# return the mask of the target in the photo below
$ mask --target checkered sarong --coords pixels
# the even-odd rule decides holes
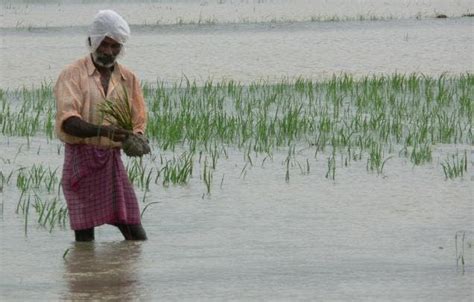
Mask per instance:
[[[119,148],[103,149],[91,145],[79,144],[66,144],[62,180],[62,185],[68,208],[71,228],[75,230],[86,229],[105,224],[141,224],[140,213],[136,196],[132,186],[128,179],[127,174],[121,159]]]

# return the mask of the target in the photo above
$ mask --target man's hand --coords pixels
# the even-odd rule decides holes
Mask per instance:
[[[145,136],[141,134],[132,134],[124,141],[122,145],[124,153],[128,156],[131,157],[140,157],[146,154],[150,153],[151,149],[150,148],[149,143]]]
[[[102,126],[101,129],[101,135],[107,137],[112,140],[116,142],[121,142],[125,141],[128,137],[129,136],[133,134],[132,131],[125,130],[121,128],[111,125],[109,126]]]

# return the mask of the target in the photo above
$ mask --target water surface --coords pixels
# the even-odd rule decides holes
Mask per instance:
[[[172,83],[182,80],[184,76],[201,83],[209,79],[219,80],[231,79],[245,83],[263,79],[273,81],[289,78],[303,77],[318,80],[344,72],[356,75],[417,72],[429,75],[438,75],[444,73],[456,74],[473,71],[473,53],[474,37],[472,33],[473,23],[472,18],[462,18],[458,17],[448,19],[412,18],[372,21],[314,22],[304,20],[287,22],[221,23],[206,25],[191,24],[181,25],[175,23],[167,25],[150,24],[144,19],[132,26],[132,33],[123,62],[137,73],[141,80],[151,82],[158,80]],[[77,14],[85,14],[84,18],[75,18],[67,25],[59,23],[45,27],[15,28],[4,19],[11,15],[7,9],[1,24],[0,68],[0,88],[11,88],[37,86],[44,82],[53,83],[64,66],[87,54],[85,43],[88,25],[97,8],[90,4],[78,9]],[[71,19],[70,5],[58,6],[63,10],[49,20],[57,20],[64,15]],[[274,15],[272,8],[274,3],[266,3],[270,16]],[[31,20],[40,20],[42,12],[31,16]],[[143,3],[136,3],[131,6],[138,10]],[[192,5],[178,3],[191,11]],[[49,3],[44,11],[52,13]],[[32,6],[31,11],[39,9]],[[302,4],[295,7],[307,7]],[[470,6],[461,6],[466,10]]]
[[[324,156],[311,160],[312,172],[303,176],[297,168],[292,169],[289,183],[285,182],[284,153],[261,165],[263,158],[254,158],[255,165],[241,174],[244,164],[240,152],[229,151],[229,160],[220,161],[215,173],[212,194],[208,195],[197,171],[187,186],[152,186],[145,201],[160,201],[146,209],[143,222],[151,240],[143,243],[129,243],[122,241],[119,231],[109,226],[97,227],[95,244],[74,243],[72,231],[56,229],[51,233],[35,226],[34,215],[30,217],[28,236],[24,237],[24,218],[14,214],[19,192],[12,186],[7,187],[2,196],[4,205],[1,227],[2,252],[0,293],[7,300],[36,300],[39,294],[46,300],[88,298],[105,298],[152,300],[194,300],[198,297],[203,300],[390,300],[471,301],[473,296],[473,248],[467,246],[473,239],[472,233],[467,233],[464,256],[467,264],[463,272],[456,262],[455,233],[460,230],[473,230],[472,180],[467,178],[446,182],[436,163],[415,167],[401,159],[388,161],[384,176],[366,173],[363,161],[341,169],[335,182],[324,178],[326,161]],[[22,140],[0,145],[7,155],[1,157],[9,162],[2,169],[41,163],[53,167],[61,166],[56,144],[33,138],[29,150],[25,147],[18,154],[17,147]],[[302,151],[301,158],[312,157]],[[140,200],[144,192],[137,191]]]

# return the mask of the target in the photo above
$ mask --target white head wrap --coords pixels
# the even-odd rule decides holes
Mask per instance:
[[[112,10],[101,10],[95,17],[93,22],[89,29],[89,36],[91,40],[90,51],[94,53],[102,41],[106,36],[111,38],[120,43],[120,44],[124,44],[128,39],[130,35],[130,29],[127,23],[119,14]]]

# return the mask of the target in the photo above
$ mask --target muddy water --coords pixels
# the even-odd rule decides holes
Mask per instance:
[[[20,194],[13,185],[7,187],[2,195],[3,209],[0,234],[2,245],[0,293],[5,300],[23,300],[94,299],[105,298],[125,300],[212,300],[390,300],[471,301],[473,296],[473,229],[472,180],[469,176],[455,181],[445,181],[439,166],[435,163],[445,150],[437,148],[434,153],[434,163],[414,168],[402,159],[388,161],[383,177],[367,173],[362,162],[355,162],[346,168],[338,167],[336,181],[327,180],[324,176],[327,164],[324,157],[300,152],[298,160],[310,159],[311,173],[303,176],[298,168],[291,169],[289,183],[285,182],[284,152],[270,161],[255,156],[253,167],[245,168],[240,152],[229,150],[229,159],[218,161],[210,196],[199,177],[199,166],[189,185],[165,188],[160,185],[152,185],[145,202],[159,201],[146,210],[143,219],[150,240],[143,243],[125,243],[116,229],[110,226],[97,227],[95,244],[73,243],[71,231],[56,228],[51,233],[36,226],[34,213],[30,215],[28,235],[24,236],[24,217],[13,214]],[[61,166],[56,144],[35,137],[27,149],[26,140],[10,140],[10,144],[2,143],[3,171],[39,163],[53,168]],[[468,230],[464,248],[465,268],[456,267],[455,233],[460,230]],[[144,192],[137,191],[141,200]]]
[[[13,180],[1,193],[0,224],[0,300],[13,301],[99,299],[143,301],[312,300],[378,301],[383,300],[472,301],[474,294],[474,234],[473,175],[452,181],[445,181],[439,162],[445,158],[446,149],[457,146],[435,146],[432,164],[414,167],[403,159],[392,159],[386,163],[384,176],[366,173],[365,162],[355,162],[346,168],[338,167],[335,181],[326,180],[327,156],[298,152],[300,162],[311,161],[310,175],[302,175],[297,166],[291,169],[289,184],[285,182],[285,150],[276,153],[272,162],[254,157],[255,166],[246,168],[241,152],[229,149],[229,160],[219,160],[210,196],[199,176],[199,167],[188,185],[167,187],[153,184],[146,196],[146,202],[160,202],[149,206],[142,220],[151,240],[143,243],[124,242],[118,231],[110,226],[97,227],[95,244],[75,244],[70,230],[55,228],[51,233],[36,224],[34,211],[30,212],[26,237],[24,216],[14,214],[20,195]],[[133,34],[123,61],[144,80],[153,82],[158,79],[172,83],[185,75],[198,81],[227,78],[245,82],[301,76],[317,79],[344,72],[356,74],[421,72],[429,74],[473,72],[473,52],[472,19],[457,17],[473,8],[470,1],[296,1],[201,1],[120,1],[106,6],[117,9],[132,23]],[[85,54],[84,39],[90,19],[97,10],[106,7],[86,1],[44,1],[38,5],[4,0],[0,19],[0,88],[13,88],[53,81],[64,65]],[[58,144],[39,137],[32,138],[28,149],[26,139],[0,137],[0,168],[3,173],[40,163],[48,167],[61,169],[62,154],[58,154]],[[354,22],[309,22],[312,17],[337,15],[341,18],[373,15],[397,20]],[[464,250],[465,267],[456,266],[456,256],[455,233],[466,230]],[[426,19],[437,11],[456,17],[445,20]],[[208,26],[176,25],[210,21]],[[141,201],[144,193],[138,189],[138,196]],[[164,154],[155,148],[155,155]]]

